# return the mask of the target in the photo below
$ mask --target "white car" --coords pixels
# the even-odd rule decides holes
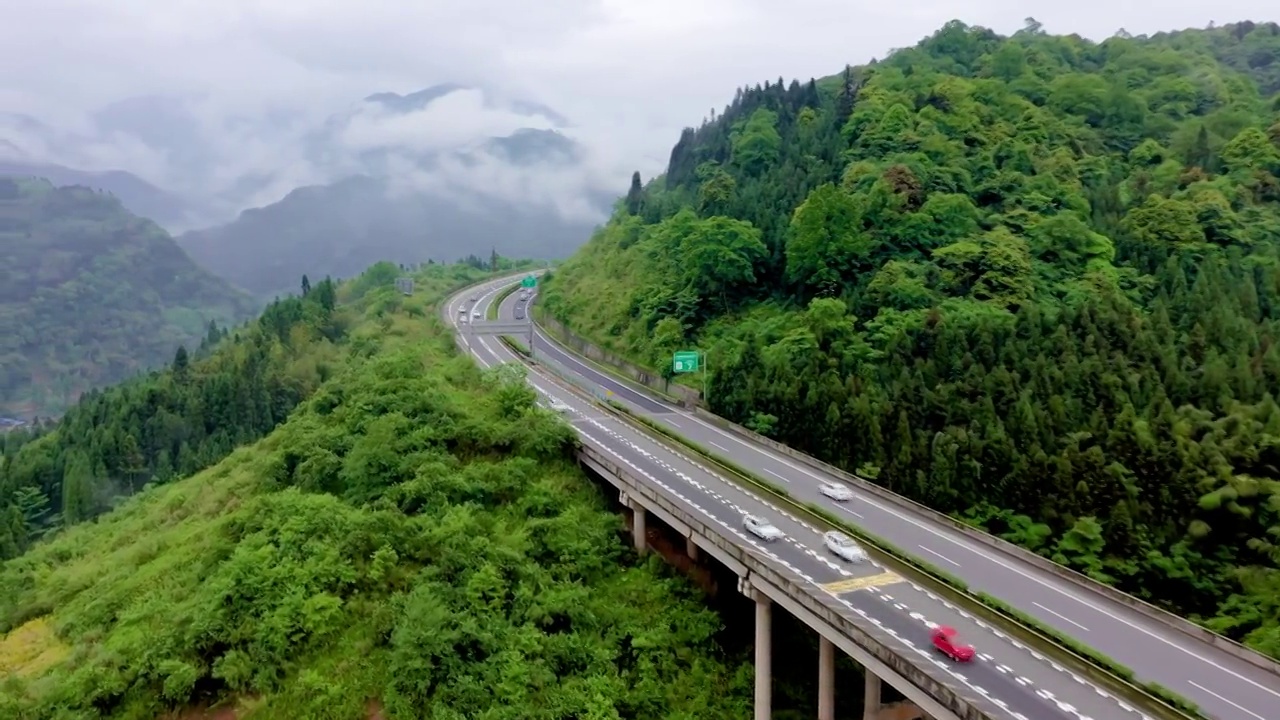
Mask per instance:
[[[572,408],[566,403],[557,398],[551,398],[549,402],[548,406],[552,411],[564,414],[571,412]]]
[[[763,517],[749,514],[743,516],[743,523],[746,530],[754,535],[767,542],[771,542],[784,537],[784,533],[779,529]]]
[[[847,561],[855,564],[864,562],[868,560],[868,556],[866,552],[858,543],[848,536],[838,531],[829,531],[823,535],[824,546],[834,554]]]
[[[479,320],[483,317],[479,311],[476,311],[472,313],[472,318],[475,320]]]
[[[825,481],[821,483],[819,490],[821,494],[841,503],[852,499],[853,495],[852,491],[845,485],[841,483],[829,481]]]

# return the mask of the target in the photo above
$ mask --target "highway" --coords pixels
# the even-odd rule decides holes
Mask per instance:
[[[547,372],[530,372],[529,381],[542,396],[559,398],[571,408],[568,419],[583,441],[602,449],[651,480],[694,511],[714,520],[734,537],[779,564],[779,569],[834,595],[856,620],[871,623],[893,634],[901,643],[904,656],[913,654],[929,664],[936,678],[986,701],[991,714],[1019,720],[1138,720],[1145,716],[1098,687],[928,591],[874,563],[851,565],[838,560],[823,549],[820,530],[743,489],[681,450],[670,447],[570,392]],[[518,360],[496,336],[470,335],[459,321],[461,309],[478,310],[483,318],[503,287],[495,282],[478,291],[468,290],[449,299],[443,310],[444,317],[459,333],[459,343],[484,367]],[[970,664],[953,664],[931,648],[927,632],[937,624],[950,625],[977,648],[980,657]],[[748,512],[765,516],[788,535],[785,539],[767,545],[742,530],[742,514]],[[649,415],[679,422],[678,430],[690,426],[686,417],[673,409],[654,404]],[[835,510],[863,514],[863,509],[814,498]],[[517,294],[503,304],[501,318],[512,320]]]
[[[702,446],[783,485],[797,500],[828,504],[867,531],[907,551],[915,551],[920,558],[965,580],[973,591],[984,591],[1134,670],[1140,680],[1156,682],[1193,701],[1214,720],[1280,720],[1280,683],[1273,675],[1219,649],[1169,629],[1126,606],[1098,594],[1082,594],[1079,589],[1043,571],[973,543],[951,528],[937,525],[853,488],[856,497],[847,504],[834,504],[817,492],[820,480],[839,480],[761,447],[603,373],[557,344],[552,338],[535,329],[535,345],[541,361],[550,360],[585,383],[612,393],[612,399]],[[501,308],[500,318],[513,319],[515,294]],[[1013,668],[1030,672],[1025,659]],[[973,638],[980,650],[987,646],[985,639]],[[1099,719],[1113,716],[1094,710]],[[894,594],[901,599],[905,595],[895,587]]]

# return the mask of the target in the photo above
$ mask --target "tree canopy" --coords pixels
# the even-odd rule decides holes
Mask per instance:
[[[468,266],[429,265],[415,273],[415,294],[406,298],[393,285],[398,269],[385,263],[338,287],[328,279],[311,285],[305,297],[279,300],[255,324],[217,342],[209,354],[83,400],[56,428],[5,455],[6,481],[20,508],[53,507],[42,481],[26,485],[25,467],[42,461],[74,487],[153,477],[133,498],[90,522],[78,522],[80,502],[63,502],[63,530],[44,528],[46,538],[0,568],[0,716],[37,719],[197,717],[212,704],[237,705],[247,718],[430,718],[510,720],[748,717],[750,709],[751,667],[714,645],[721,622],[686,581],[674,576],[655,558],[643,562],[621,541],[622,521],[575,463],[573,433],[558,415],[535,404],[535,394],[514,365],[481,370],[459,351],[428,300],[484,274]],[[171,468],[177,480],[157,475],[159,453],[170,451],[180,435],[190,448],[191,465]],[[101,456],[103,438],[124,438],[125,459]],[[200,433],[218,422],[232,422],[215,441]],[[112,481],[93,470],[100,463],[110,468]],[[134,416],[160,421],[135,427]]]
[[[630,192],[607,226],[543,284],[545,310],[595,342],[650,367],[669,367],[673,350],[700,348],[709,352],[709,406],[716,412],[1280,657],[1280,405],[1280,103],[1273,59],[1280,50],[1280,26],[1248,23],[1145,37],[1120,33],[1101,43],[1048,34],[1032,20],[1011,38],[953,21],[916,46],[826,79],[743,87],[723,113],[680,135],[665,174]]]

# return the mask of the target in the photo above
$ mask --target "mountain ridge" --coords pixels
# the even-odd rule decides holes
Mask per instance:
[[[521,174],[544,162],[564,170],[576,169],[592,183],[592,171],[585,166],[585,150],[570,134],[570,123],[562,114],[536,101],[497,94],[487,88],[459,83],[443,83],[403,95],[392,92],[373,93],[315,125],[295,113],[216,120],[200,116],[202,97],[140,96],[109,103],[90,115],[90,131],[68,131],[23,114],[0,115],[0,160],[22,165],[15,171],[49,177],[72,184],[105,180],[103,173],[128,173],[107,183],[113,192],[133,184],[162,188],[156,192],[118,192],[132,211],[151,217],[174,231],[205,229],[234,221],[241,210],[274,204],[298,186],[333,184],[351,176],[396,174],[406,164],[421,172],[446,173],[477,164]],[[449,111],[486,114],[489,120],[464,130],[437,128],[430,116],[440,102],[460,104]],[[227,142],[238,151],[230,156],[217,149]],[[442,145],[431,138],[440,132]],[[521,203],[518,195],[506,199]]]
[[[1280,383],[1280,114],[1270,58],[1280,58],[1280,26],[1248,23],[1135,38],[1122,34],[1099,43],[1048,34],[1032,20],[1012,37],[956,22],[878,62],[808,83],[769,82],[741,90],[724,112],[680,133],[665,174],[630,191],[610,222],[542,284],[541,302],[548,313],[600,346],[670,376],[672,352],[697,348],[708,353],[708,402],[717,413],[1280,658],[1280,456],[1280,406],[1270,390]]]
[[[211,322],[226,326],[248,317],[256,308],[254,301],[198,266],[155,222],[127,213],[118,199],[83,186],[57,187],[45,179],[0,177],[0,240],[5,243],[7,260],[0,276],[0,415],[27,417],[59,413],[87,391],[170,361],[181,343],[194,348],[208,332]]]

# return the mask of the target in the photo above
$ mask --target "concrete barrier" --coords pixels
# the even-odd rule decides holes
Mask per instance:
[[[1206,643],[1278,676],[1276,683],[1280,684],[1280,663],[1232,640],[1108,585],[1102,583],[1014,544],[974,528],[962,522],[830,464],[812,457],[696,406],[693,411],[699,418],[789,458],[799,461],[820,472],[833,476],[861,490],[925,520],[949,527],[970,540],[1000,553],[1013,561],[1033,566],[1079,588],[1126,606],[1153,621]]]
[[[670,397],[687,406],[692,406],[700,402],[700,391],[669,381],[658,372],[635,364],[608,350],[601,348],[570,330],[563,324],[538,307],[537,323],[540,328],[570,350],[597,363],[608,366],[632,381]]]
[[[972,698],[934,677],[921,663],[914,662],[902,652],[891,647],[892,636],[877,628],[863,627],[840,611],[842,607],[835,598],[815,587],[801,583],[772,567],[769,561],[726,536],[722,528],[710,525],[652,485],[638,478],[604,452],[584,443],[577,452],[583,464],[614,483],[622,491],[659,517],[675,520],[697,538],[698,546],[730,567],[745,569],[748,581],[781,607],[791,612],[808,625],[829,639],[870,671],[896,687],[908,698],[937,718],[956,718],[960,720],[995,720],[997,716],[983,709],[975,692]]]
[[[991,535],[885,488],[739,425],[703,409],[698,391],[658,379],[656,385],[639,379],[652,377],[648,371],[590,343],[544,312],[537,318],[538,325],[567,348],[599,364],[608,366],[636,382],[673,397],[701,419],[847,483],[926,520],[951,528],[969,540],[998,552],[1013,561],[1029,565],[1052,575],[1077,588],[1126,606],[1150,620],[1204,643],[1277,676],[1280,685],[1280,663],[1237,642],[1108,585],[1102,583],[1014,544]]]

